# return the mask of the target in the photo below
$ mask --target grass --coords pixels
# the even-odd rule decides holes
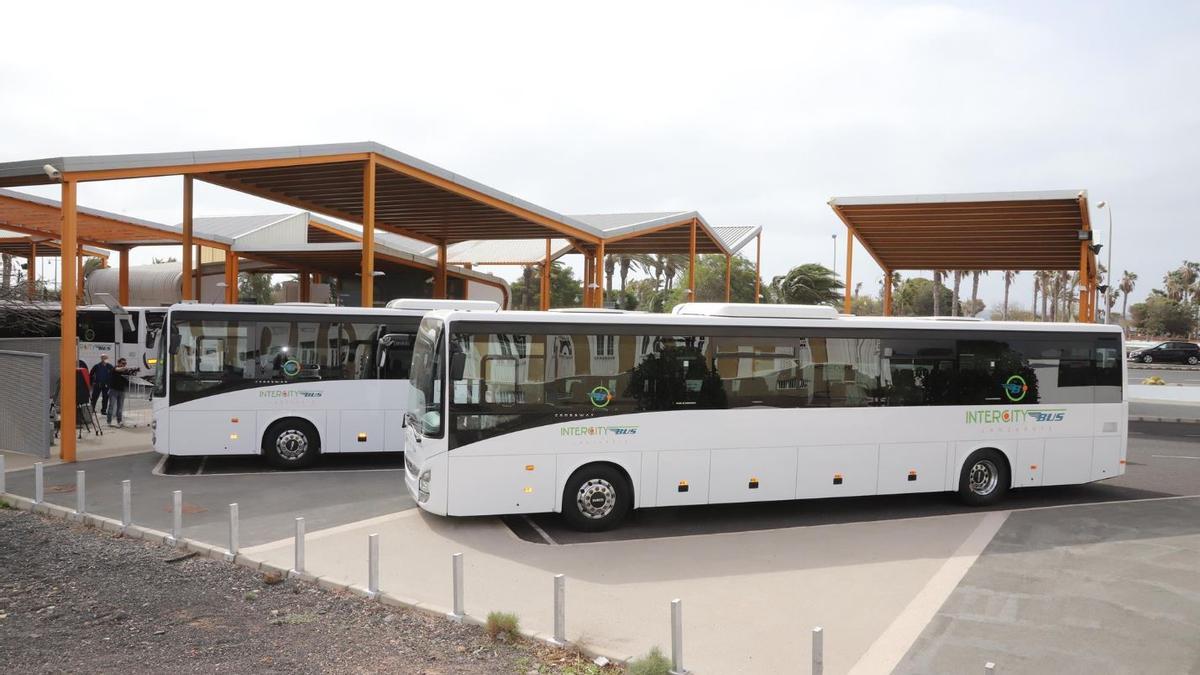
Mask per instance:
[[[0,509],[9,509],[13,508],[8,502],[2,499],[0,499]]]
[[[243,594],[243,601],[253,601],[258,599],[258,591],[248,591]]]
[[[518,637],[519,625],[519,619],[515,613],[499,612],[490,612],[487,617],[485,628],[485,632],[494,640],[501,639],[501,636],[509,640],[514,639]]]
[[[656,645],[645,655],[628,663],[627,673],[630,675],[668,675],[672,664],[669,659],[664,656]]]

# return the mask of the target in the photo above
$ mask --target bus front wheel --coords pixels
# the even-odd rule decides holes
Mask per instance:
[[[993,449],[983,449],[972,453],[964,463],[960,474],[959,495],[964,502],[973,506],[987,506],[999,502],[1006,494],[1011,484],[1010,471],[1008,464],[1003,454]]]
[[[277,467],[290,469],[307,467],[315,461],[320,451],[319,435],[310,423],[302,419],[290,418],[278,421],[270,427],[264,437],[263,450],[269,463]]]
[[[601,531],[613,528],[624,519],[632,505],[632,489],[623,473],[611,465],[601,464],[591,464],[576,470],[568,480],[564,489],[562,511],[564,517],[570,526],[580,531]]]

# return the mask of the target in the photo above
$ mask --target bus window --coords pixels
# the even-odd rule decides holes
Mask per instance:
[[[114,320],[119,324],[122,336],[121,342],[125,345],[138,345],[138,337],[139,317],[137,313],[130,313],[125,317],[118,319],[114,316]]]
[[[115,342],[115,316],[110,310],[91,310],[79,311],[77,317],[77,337],[84,342],[91,342],[110,343]]]
[[[379,379],[396,379],[405,380],[409,378],[409,371],[416,339],[416,332],[409,333],[389,333],[385,336],[389,339],[386,344],[381,343]]]
[[[145,348],[153,348],[155,344],[155,339],[157,334],[162,328],[165,318],[165,311],[148,311],[145,312],[146,333],[145,342]]]

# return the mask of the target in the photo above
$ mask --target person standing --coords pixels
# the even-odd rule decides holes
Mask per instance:
[[[116,367],[113,372],[109,384],[109,395],[110,399],[106,414],[108,423],[111,427],[115,416],[118,428],[123,425],[123,414],[125,399],[129,384],[128,377],[136,374],[139,369],[135,368],[128,368],[126,358],[119,358]]]
[[[94,412],[97,400],[101,399],[101,413],[106,415],[109,405],[109,394],[110,384],[113,377],[114,366],[108,360],[108,354],[102,353],[99,358],[99,362],[93,367],[90,373],[91,387],[90,403]]]

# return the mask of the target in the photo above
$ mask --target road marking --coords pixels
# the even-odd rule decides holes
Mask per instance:
[[[554,545],[558,545],[558,543],[542,528],[535,523],[528,515],[524,516],[523,517],[528,524],[545,540],[547,544]]]
[[[874,674],[892,672],[998,531],[1010,514],[1010,510],[987,513],[979,524],[876,640],[851,669],[850,673]]]
[[[339,533],[377,525],[381,525],[420,514],[421,508],[414,506],[406,510],[343,524],[324,529],[308,532],[305,537],[307,542],[323,539]],[[281,548],[287,548],[294,545],[294,536],[240,549],[240,554],[255,555],[259,553]]]
[[[1170,455],[1151,455],[1151,457],[1158,458],[1186,459],[1200,459],[1200,456],[1192,456]]]

